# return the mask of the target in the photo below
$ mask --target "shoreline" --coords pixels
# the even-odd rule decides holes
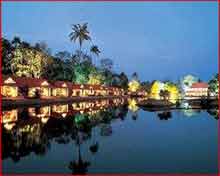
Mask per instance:
[[[63,97],[58,98],[38,99],[2,99],[2,108],[5,109],[17,108],[21,107],[34,106],[44,106],[52,104],[64,104],[74,102],[94,101],[108,99],[115,99],[119,98],[120,99],[124,99],[131,98],[130,96],[126,95],[122,96],[106,96],[86,97],[67,97],[61,98]],[[183,109],[180,107],[178,107],[174,104],[165,102],[162,100],[154,100],[150,99],[152,100],[145,100],[144,102],[136,104],[140,107],[145,109],[149,109],[151,110],[156,109],[160,110],[161,109]],[[186,100],[194,105],[199,106],[198,108],[201,109],[200,102],[202,101],[198,99],[196,100]],[[218,106],[218,101],[217,99],[215,100],[210,100],[213,102],[209,102],[212,108],[213,107]],[[209,107],[205,107],[207,108],[202,108],[206,109],[211,108]]]
[[[2,109],[13,108],[21,107],[32,106],[38,106],[54,104],[63,104],[73,102],[93,101],[99,100],[110,99],[124,98],[128,98],[128,96],[97,96],[95,97],[74,97],[50,99],[14,99],[2,99]]]

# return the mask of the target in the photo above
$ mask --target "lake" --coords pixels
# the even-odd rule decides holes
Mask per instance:
[[[85,173],[194,173],[217,173],[218,167],[218,125],[217,110],[184,109],[165,111],[156,111],[144,110],[132,103],[128,105],[126,100],[122,99],[117,99],[113,100],[104,100],[92,102],[86,102],[57,105],[53,105],[41,107],[29,107],[3,110],[2,148],[3,156],[3,173],[70,173],[74,174]]]

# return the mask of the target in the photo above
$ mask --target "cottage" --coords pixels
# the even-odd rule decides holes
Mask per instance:
[[[51,95],[51,86],[48,81],[44,79],[30,78],[21,77],[17,77],[16,80],[17,83],[22,93],[23,91],[24,95],[25,97],[25,93],[28,98],[49,98]],[[26,93],[27,90],[27,95]]]
[[[78,96],[82,97],[94,95],[94,91],[92,86],[88,85],[86,85],[74,84],[72,90],[73,94],[72,92],[72,96]]]
[[[3,82],[1,88],[1,92],[2,98],[6,97],[9,98],[13,98],[18,97],[18,87],[14,78],[12,77],[6,76],[2,76]]]
[[[123,89],[115,87],[108,87],[100,85],[78,84],[74,84],[70,82],[62,81],[48,82],[47,80],[39,78],[13,77],[15,76],[3,76],[3,82],[1,88],[1,93],[3,98],[37,98],[49,98],[77,96],[77,97],[98,96],[104,96],[113,95],[115,96],[124,95],[125,93]]]
[[[88,96],[94,96],[107,95],[107,89],[105,87],[98,85],[80,85],[74,84],[73,86],[72,93],[73,91],[72,96],[79,96],[83,97]]]
[[[70,93],[72,92],[70,92],[73,86],[72,83],[68,82],[61,81],[57,81],[53,83],[52,94],[52,96],[57,97],[67,97],[72,94]]]
[[[208,95],[208,84],[203,82],[199,82],[197,83],[193,83],[191,87],[186,89],[185,94],[186,97],[207,97]]]
[[[47,81],[48,80],[33,78],[20,77],[8,76],[3,76],[3,83],[1,91],[2,96],[4,97],[11,98],[25,97],[34,98],[43,98],[50,97],[51,92],[50,85]]]
[[[94,96],[95,94],[95,90],[93,85],[84,85],[80,86],[82,87],[82,95],[80,96]]]

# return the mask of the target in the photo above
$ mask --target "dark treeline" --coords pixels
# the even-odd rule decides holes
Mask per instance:
[[[98,67],[93,61],[95,56],[93,56],[98,50],[97,46],[91,46],[90,53],[88,54],[82,51],[78,50],[71,54],[70,52],[66,51],[62,51],[58,52],[53,55],[51,50],[45,42],[40,42],[33,45],[25,41],[23,41],[18,37],[14,37],[14,39],[10,41],[10,40],[3,38],[2,41],[2,74],[7,75],[12,75],[29,77],[44,78],[50,80],[70,81],[75,83],[86,84],[101,84],[111,86],[118,86],[123,88],[127,88],[128,82],[127,75],[123,72],[118,74],[113,71],[113,61],[108,58],[99,59],[100,63]]]

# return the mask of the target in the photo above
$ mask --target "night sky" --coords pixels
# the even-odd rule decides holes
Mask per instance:
[[[210,79],[217,72],[218,56],[218,6],[217,2],[170,3],[166,2],[99,2],[52,2],[48,3],[44,2],[3,2],[3,13],[2,20],[3,36],[10,39],[17,35],[23,40],[27,41],[33,44],[40,41],[45,41],[54,53],[65,50],[72,52],[79,46],[70,42],[68,36],[71,30],[71,24],[88,22],[94,44],[98,45],[102,51],[101,57],[110,58],[115,62],[114,70],[118,72],[123,71],[130,76],[133,72],[137,72],[141,80],[155,80],[153,79],[165,80],[169,79],[174,81],[186,74],[193,74],[206,81]],[[88,50],[88,42],[84,45],[84,50]]]

